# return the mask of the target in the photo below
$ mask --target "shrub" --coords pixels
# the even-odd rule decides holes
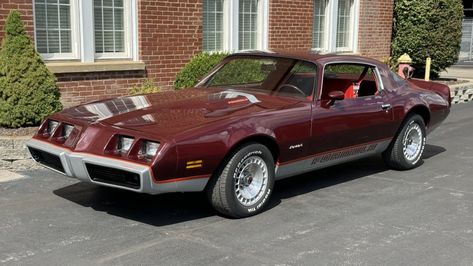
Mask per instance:
[[[62,108],[59,98],[60,96],[55,77],[46,67],[40,56],[36,51],[32,42],[25,30],[18,11],[11,11],[6,20],[4,28],[5,34],[0,50],[0,126],[17,128],[16,127],[36,125],[44,118],[51,113],[58,111]]]
[[[409,54],[413,60],[413,66],[422,72],[425,68],[425,61],[427,57],[432,57],[432,72],[439,72],[452,65],[457,61],[460,47],[462,30],[463,7],[461,0],[395,0],[393,37],[392,48],[393,59],[395,60],[405,53]]]
[[[182,70],[177,74],[176,79],[174,83],[175,89],[179,89],[191,87],[195,86],[198,81],[214,67],[226,56],[229,54],[225,53],[210,53],[204,52],[198,54],[192,58],[190,62],[186,64]]]
[[[258,60],[246,59],[234,59],[229,62],[222,68],[218,72],[212,79],[212,85],[216,86],[232,84],[237,84],[258,83],[262,81],[268,75],[267,71],[262,71],[262,62]]]
[[[131,88],[130,93],[131,95],[146,94],[152,93],[156,93],[161,91],[161,89],[155,85],[155,83],[153,79],[147,79],[139,86],[135,86]]]

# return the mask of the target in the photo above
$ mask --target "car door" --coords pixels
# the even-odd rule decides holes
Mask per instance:
[[[349,157],[358,153],[363,154],[382,148],[379,144],[387,146],[392,136],[392,129],[394,125],[392,109],[389,104],[388,95],[383,89],[383,84],[376,66],[361,64],[339,64],[338,71],[334,66],[332,71],[328,71],[331,67],[325,66],[324,78],[321,86],[322,92],[313,109],[312,118],[312,154],[332,153],[342,151],[349,151],[342,154],[331,156],[334,160],[345,155]],[[330,91],[339,90],[348,95],[347,91],[355,86],[355,97],[341,100],[333,100],[328,97]],[[349,149],[355,149],[351,153]]]

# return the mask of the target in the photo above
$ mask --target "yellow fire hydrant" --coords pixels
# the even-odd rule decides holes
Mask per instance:
[[[412,64],[412,58],[406,53],[405,53],[400,57],[397,59],[399,65],[398,68],[398,73],[401,77],[405,78],[409,78],[407,77],[406,77],[405,73],[408,73],[414,69],[409,65]],[[405,70],[407,67],[407,72],[405,72]]]

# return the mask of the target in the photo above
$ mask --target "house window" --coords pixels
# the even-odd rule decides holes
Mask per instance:
[[[313,34],[312,49],[324,52],[356,52],[357,30],[357,18],[358,0],[314,0],[314,13]]]
[[[203,49],[206,51],[218,51],[223,50],[223,15],[224,15],[223,11],[224,1],[222,0],[204,0],[203,34],[204,32],[203,41]]]
[[[203,11],[203,50],[208,51],[233,51],[255,49],[267,49],[267,36],[268,0],[204,0]]]
[[[325,25],[326,24],[327,0],[315,0],[314,5],[314,17],[313,42],[312,47],[316,49],[322,49],[325,45],[325,36],[326,32]]]
[[[95,44],[95,53],[120,53],[125,52],[125,44],[124,13],[124,6],[123,0],[94,0],[94,14]]]
[[[36,49],[46,60],[56,60],[60,59],[77,60],[84,62],[93,62],[98,59],[124,59],[137,60],[137,53],[136,0],[95,0],[91,1],[73,0],[34,0],[35,32]]]
[[[43,54],[47,57],[51,57],[63,55],[64,56],[72,56],[72,35],[71,8],[71,4],[70,0],[59,0],[55,1],[47,0],[35,0],[34,5],[36,15],[35,20],[36,29],[35,27],[36,43],[38,52]]]
[[[258,0],[240,0],[239,3],[239,50],[257,49],[257,41],[258,27],[257,23],[258,19]]]

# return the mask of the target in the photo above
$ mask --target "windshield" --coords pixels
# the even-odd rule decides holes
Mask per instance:
[[[245,56],[239,57],[232,57],[226,60],[225,62],[216,72],[206,79],[203,87],[224,87],[237,88],[240,90],[259,90],[276,95],[303,98],[312,99],[316,75],[316,66],[312,63],[300,60],[284,58]]]

